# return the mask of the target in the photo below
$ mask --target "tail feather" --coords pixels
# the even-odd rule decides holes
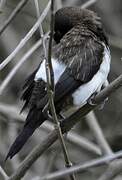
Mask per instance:
[[[35,129],[28,128],[24,128],[17,138],[16,139],[14,143],[12,145],[6,157],[5,162],[10,156],[10,159],[21,150],[21,149],[29,138],[33,133]]]
[[[36,129],[37,128],[43,123],[45,119],[41,110],[34,109],[34,110],[31,109],[27,117],[26,122],[23,128],[23,129],[15,140],[10,149],[5,159],[5,162],[8,158],[12,159],[11,158],[18,153],[27,141],[32,134],[33,134]]]

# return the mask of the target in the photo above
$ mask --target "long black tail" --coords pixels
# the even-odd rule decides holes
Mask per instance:
[[[31,109],[26,119],[25,125],[24,126],[22,130],[18,136],[15,140],[11,147],[10,148],[10,149],[6,157],[5,162],[9,157],[10,159],[19,152],[29,138],[34,132],[36,129],[37,128],[43,123],[45,119],[43,115],[42,111],[35,108],[33,109]]]

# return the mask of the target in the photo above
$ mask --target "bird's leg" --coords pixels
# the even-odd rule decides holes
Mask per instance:
[[[98,93],[99,92],[95,92],[88,98],[87,103],[90,104],[91,106],[95,106],[98,105],[93,102],[93,101],[95,97]]]
[[[100,91],[102,89],[106,88],[109,84],[108,80],[106,80],[102,86],[101,89],[98,89],[100,90],[92,94],[88,100],[87,101],[90,105],[95,106],[98,104],[93,103],[93,100],[95,97]],[[108,99],[107,97],[99,106],[98,108],[101,110],[101,108],[102,110],[105,104]]]
[[[98,108],[101,110],[104,108],[105,104],[108,100],[108,96],[105,100],[104,98],[104,101],[100,104]],[[106,80],[102,86],[102,88],[100,89],[102,89],[106,88],[109,84],[108,80]]]

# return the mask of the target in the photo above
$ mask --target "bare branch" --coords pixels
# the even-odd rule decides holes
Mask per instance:
[[[60,126],[59,120],[58,120],[55,108],[54,101],[54,90],[55,92],[54,85],[54,74],[52,64],[51,58],[52,56],[52,44],[54,28],[54,0],[51,0],[51,13],[50,30],[50,36],[48,50],[48,57],[46,57],[46,69],[47,83],[47,92],[49,100],[49,103],[51,111],[52,117],[54,121],[55,125],[55,128],[57,132],[58,136],[62,149],[64,157],[65,162],[65,166],[69,168],[70,166],[71,168],[72,164],[69,158],[68,152],[66,146],[62,133]],[[71,176],[70,174],[70,179],[73,180],[75,180],[75,177],[73,173]],[[46,54],[44,55],[46,56]]]
[[[46,16],[48,12],[50,7],[51,1],[49,0],[49,1],[46,7],[40,17],[35,24],[27,34],[20,42],[13,52],[0,64],[0,70],[1,70],[13,59],[20,50],[32,36],[38,28],[40,24],[41,22],[42,24],[42,22]]]
[[[102,129],[100,127],[96,117],[93,111],[91,111],[91,112],[87,114],[86,119],[87,122],[90,128],[93,133],[95,138],[96,138],[97,142],[101,149],[103,154],[105,155],[109,155],[109,154],[113,153],[103,134]]]
[[[72,131],[70,131],[67,135],[67,140],[71,143],[72,143],[77,146],[83,149],[85,149],[85,150],[97,155],[102,155],[100,148],[95,144],[89,141],[89,140],[82,136]],[[16,107],[18,106],[14,106],[6,104],[0,103],[0,112],[4,113],[5,114],[9,117],[9,123],[14,122],[12,121],[16,122],[23,123],[25,118],[26,118],[27,114],[25,113],[24,113],[20,115],[19,112],[19,108]],[[53,131],[54,129],[54,124],[48,121],[46,121],[41,125],[40,130],[42,130],[42,129],[48,132]],[[13,119],[13,121],[11,120]],[[8,122],[8,120],[6,121]]]
[[[4,90],[8,84],[17,72],[18,70],[27,59],[41,46],[42,42],[41,38],[40,40],[35,43],[27,52],[28,53],[24,53],[26,54],[19,60],[18,64],[14,66],[14,67],[10,72],[2,83],[1,82],[0,89],[0,96],[4,91]],[[45,40],[48,36],[48,33],[44,36]]]
[[[16,171],[9,179],[10,180],[18,180],[18,179],[23,177],[29,168],[45,151],[46,150],[56,141],[58,137],[57,132],[56,130],[53,130],[39,145],[35,147],[31,153],[27,156],[19,167]],[[64,120],[61,125],[63,133],[68,131],[84,116],[89,112],[94,109],[97,105],[96,106],[92,106],[89,104],[87,104],[85,105],[72,115]],[[97,95],[96,96],[93,101],[94,103],[98,103],[98,104],[108,97],[109,96],[114,92],[120,87],[121,87],[122,83],[122,75],[120,75],[117,79],[112,82],[109,86],[104,89]],[[110,159],[111,160],[116,158],[122,156],[122,151],[116,155],[110,155],[105,157],[105,162]],[[68,168],[66,172],[68,172],[70,171]],[[72,166],[70,169],[73,168]],[[101,160],[100,161],[101,163]]]
[[[9,16],[7,20],[3,22],[2,27],[0,27],[0,36],[2,34],[7,27],[12,21],[21,10],[26,4],[28,1],[29,0],[21,0],[13,11],[11,15]],[[5,1],[6,1],[7,0],[5,0]]]
[[[66,168],[60,171],[54,172],[56,173],[51,173],[40,178],[40,180],[50,180],[54,179],[52,180],[57,179],[62,177],[66,177],[64,176],[71,174],[73,172],[81,172],[87,169],[93,167],[91,168],[102,165],[111,161],[118,158],[122,157],[122,151],[120,151],[118,152],[117,153],[105,156],[98,159],[92,160],[83,164],[76,165],[67,169]],[[108,179],[103,179],[106,180],[110,180]]]

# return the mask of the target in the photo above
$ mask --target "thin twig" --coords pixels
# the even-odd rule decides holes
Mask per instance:
[[[7,180],[8,178],[8,176],[5,172],[1,166],[0,167],[0,174],[3,176],[4,180]]]
[[[41,22],[42,24],[42,22],[46,16],[50,8],[51,1],[49,0],[49,1],[46,7],[42,13],[40,17],[31,29],[27,34],[20,42],[13,52],[0,64],[0,70],[1,70],[13,59],[20,50],[32,36],[38,28],[40,24]]]
[[[71,167],[72,165],[72,164],[69,158],[68,152],[66,146],[62,133],[60,126],[60,124],[58,119],[56,113],[54,102],[54,76],[52,64],[51,60],[52,54],[52,42],[53,38],[54,24],[54,0],[51,0],[51,13],[50,30],[50,36],[48,50],[48,59],[46,56],[46,67],[47,83],[47,90],[49,101],[49,103],[51,111],[52,116],[55,124],[55,128],[58,134],[59,141],[60,141],[64,156],[65,164],[66,167]],[[70,177],[71,180],[75,180],[75,177],[73,173]]]
[[[16,171],[16,172],[12,174],[12,176],[8,179],[11,180],[18,180],[18,179],[23,177],[29,168],[44,152],[56,141],[58,137],[57,132],[56,130],[53,130],[40,144],[36,146],[24,160]],[[65,119],[62,123],[62,132],[64,133],[69,131],[81,118],[81,117],[85,116],[89,112],[94,109],[97,105],[96,106],[92,106],[88,104],[86,104],[76,112],[68,118]],[[100,103],[109,96],[113,93],[120,87],[122,86],[122,75],[120,75],[120,76],[98,94],[94,99],[94,103],[100,104],[98,103]],[[113,155],[109,155],[109,157],[113,157]],[[119,155],[122,155],[122,151],[121,154]]]
[[[0,87],[0,96],[4,91],[4,90],[8,84],[17,72],[18,70],[27,59],[41,46],[42,42],[41,38],[40,40],[37,41],[25,54],[14,67],[9,73],[5,79],[1,84]],[[44,37],[46,39],[48,35],[47,33]]]
[[[11,15],[9,16],[7,20],[3,22],[2,27],[0,27],[0,36],[2,34],[7,27],[12,21],[21,10],[26,4],[28,1],[29,0],[21,0],[13,11]]]
[[[109,154],[113,153],[103,134],[102,129],[100,127],[96,117],[93,111],[91,111],[91,112],[87,114],[86,119],[87,122],[90,128],[93,133],[95,138],[97,141],[97,142],[101,149],[103,154],[105,155],[109,155]]]
[[[104,164],[114,160],[118,158],[122,157],[122,151],[121,151],[117,152],[117,153],[105,156],[102,157],[98,159],[92,160],[83,164],[75,165],[72,167],[71,167],[68,169],[65,168],[65,169],[58,171],[54,173],[51,173],[40,178],[40,180],[50,180],[54,179],[52,180],[57,179],[62,177],[66,177],[64,176],[71,174],[73,172],[82,172],[87,169],[103,165]],[[106,180],[108,180],[107,178]]]
[[[81,4],[81,8],[87,8],[96,2],[98,0],[90,0],[86,2],[82,5]]]
[[[84,137],[80,135],[79,135],[73,131],[70,131],[67,135],[67,141],[74,144],[75,145],[81,148],[82,149],[86,149],[84,150],[100,156],[101,155],[102,155],[100,148],[95,144]],[[17,108],[17,106],[7,105],[9,104],[0,103],[0,112],[1,112],[9,117],[9,123],[15,122],[16,123],[24,123],[24,119],[26,118],[27,114],[25,113],[21,114],[20,116],[19,111],[20,108]],[[43,130],[47,132],[47,131],[49,132],[54,130],[54,124],[48,121],[46,121],[41,125],[40,130]],[[7,122],[8,124],[8,119]]]

